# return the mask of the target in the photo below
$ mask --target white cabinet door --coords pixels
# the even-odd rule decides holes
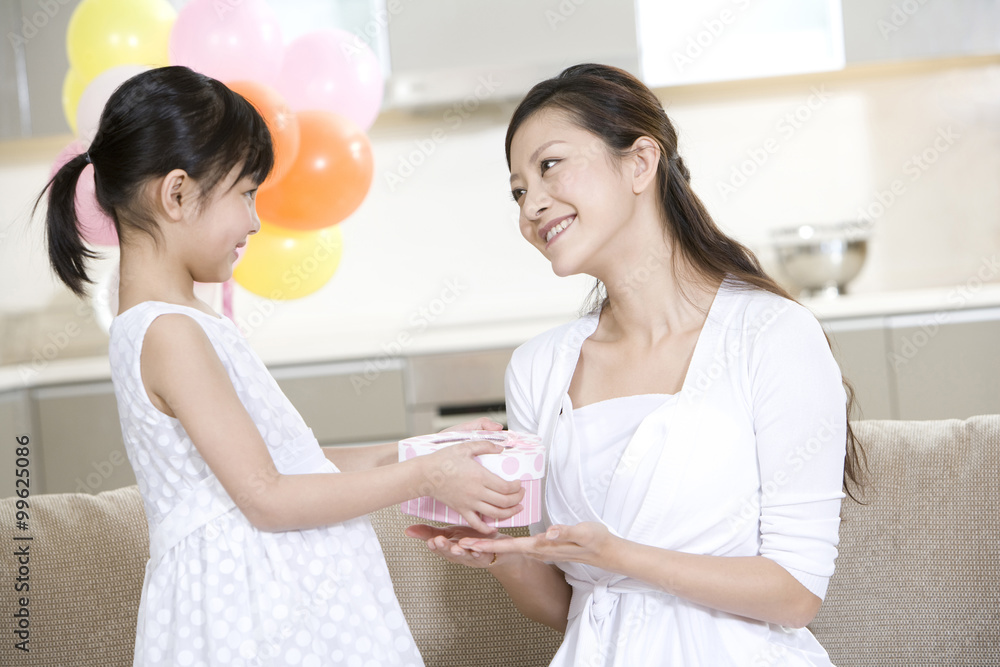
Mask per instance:
[[[345,445],[395,441],[407,435],[402,364],[401,360],[374,360],[285,367],[270,369],[281,389],[298,411],[322,445]]]
[[[113,384],[109,381],[32,389],[37,421],[41,460],[44,476],[44,489],[46,493],[97,493],[137,483],[133,471],[125,453]]]
[[[652,87],[753,78],[841,69],[844,64],[844,43],[840,0],[770,0],[763,2],[748,0],[710,0],[706,2],[683,2],[679,0],[637,0],[636,6],[642,79]]]
[[[976,415],[1000,413],[1000,308],[890,317],[890,340],[889,359],[895,378],[898,401],[898,418],[920,420],[955,418],[961,419]]]
[[[16,390],[0,393],[0,499],[15,495],[16,488],[15,481],[18,477],[23,477],[24,473],[16,472],[21,468],[27,468],[28,491],[31,496],[42,492],[43,483],[37,433],[31,424],[31,415],[30,402],[27,390]],[[28,456],[20,456],[17,451],[27,436]],[[18,466],[18,458],[23,459]]]
[[[848,63],[924,59],[1000,53],[1000,3],[995,0],[969,0],[945,2],[925,0],[843,0],[843,12],[846,59]]]

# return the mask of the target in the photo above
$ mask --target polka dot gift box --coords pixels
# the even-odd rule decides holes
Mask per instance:
[[[505,431],[451,431],[408,438],[399,442],[399,460],[404,461],[422,455],[431,454],[439,449],[471,440],[485,440],[498,443],[506,449],[502,453],[482,455],[476,458],[484,467],[506,480],[520,480],[525,491],[522,503],[524,510],[505,520],[482,517],[486,524],[496,528],[505,527],[525,526],[540,521],[542,496],[541,483],[545,468],[544,448],[539,437],[531,434]],[[430,497],[425,496],[402,503],[400,508],[404,514],[451,524],[469,525],[457,511]]]

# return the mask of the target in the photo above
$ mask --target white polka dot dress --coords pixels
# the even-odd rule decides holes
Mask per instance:
[[[337,473],[302,419],[232,322],[189,307],[145,301],[116,317],[111,325],[109,355],[126,451],[136,475],[150,529],[150,549],[138,615],[134,663],[138,666],[328,666],[423,665],[394,593],[380,545],[366,516],[318,529],[271,532],[257,531],[237,508],[191,442],[180,422],[163,414],[152,405],[142,385],[139,364],[142,341],[151,322],[162,313],[181,313],[200,323],[226,369],[243,404],[255,422],[282,474]]]

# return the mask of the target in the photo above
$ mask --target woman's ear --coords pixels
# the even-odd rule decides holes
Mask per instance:
[[[162,178],[157,189],[157,202],[165,214],[170,220],[177,221],[181,220],[185,214],[193,209],[194,199],[194,183],[184,170],[174,169]]]
[[[656,171],[659,166],[659,160],[661,153],[659,146],[654,140],[646,136],[641,136],[634,142],[629,152],[631,159],[631,166],[632,188],[634,194],[640,194],[651,186],[655,186],[656,180]]]

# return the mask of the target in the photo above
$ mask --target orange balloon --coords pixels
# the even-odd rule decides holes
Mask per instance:
[[[271,87],[255,81],[233,81],[226,84],[231,90],[241,95],[253,104],[262,115],[271,133],[275,154],[274,168],[269,176],[259,187],[260,192],[275,186],[290,170],[300,149],[300,130],[298,118],[281,95]]]
[[[341,222],[357,209],[366,196],[373,178],[373,160],[370,142],[362,129],[348,118],[331,112],[318,110],[302,110],[297,113],[300,127],[300,148],[290,171],[272,188],[260,193],[256,201],[259,216],[277,225],[291,229],[310,230],[323,228]]]

